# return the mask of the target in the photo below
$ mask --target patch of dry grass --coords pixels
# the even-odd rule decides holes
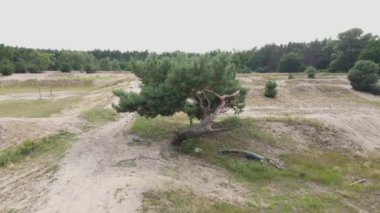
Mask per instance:
[[[64,109],[78,102],[83,98],[79,96],[75,96],[71,97],[53,100],[8,100],[0,101],[0,117],[27,117],[32,118],[45,117],[49,117],[50,115],[58,113]]]

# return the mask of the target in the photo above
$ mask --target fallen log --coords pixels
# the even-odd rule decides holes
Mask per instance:
[[[263,161],[264,157],[255,153],[247,151],[236,149],[226,149],[228,150],[223,150],[219,152],[222,154],[239,154],[244,156],[245,158],[250,159],[255,159],[261,161]]]

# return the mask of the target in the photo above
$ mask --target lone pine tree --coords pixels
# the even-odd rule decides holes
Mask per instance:
[[[197,137],[204,134],[228,130],[230,128],[217,128],[213,125],[215,120],[219,114],[231,109],[238,113],[243,109],[247,90],[241,86],[236,78],[236,71],[235,66],[231,61],[231,57],[225,53],[220,53],[215,56],[205,55],[189,56],[181,53],[171,57],[161,57],[153,54],[143,61],[134,61],[131,65],[132,70],[141,81],[141,91],[139,94],[120,90],[114,91],[114,94],[120,98],[118,105],[112,106],[119,112],[136,112],[143,116],[152,118],[159,115],[166,116],[170,116],[178,112],[184,112],[188,115],[190,119],[197,118],[200,122],[176,133],[171,143],[178,145],[186,139]]]

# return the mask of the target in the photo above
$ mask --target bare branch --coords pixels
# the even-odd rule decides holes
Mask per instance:
[[[223,99],[228,98],[234,97],[240,94],[240,90],[237,90],[237,91],[231,94],[221,96],[223,97],[221,98],[225,98]]]
[[[215,92],[211,90],[207,89],[205,90],[204,91],[206,92],[213,95],[219,99],[220,100],[222,100],[224,98]]]

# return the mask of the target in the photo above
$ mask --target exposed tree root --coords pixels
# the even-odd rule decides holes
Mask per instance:
[[[222,154],[239,154],[244,156],[245,158],[250,159],[254,159],[256,160],[263,161],[264,157],[255,153],[247,151],[236,149],[229,149],[227,150],[223,150],[219,152]]]
[[[355,182],[350,184],[350,187],[355,185],[363,183],[367,181],[367,179],[361,179]]]
[[[277,163],[276,162],[276,161],[264,157],[260,155],[253,152],[243,150],[235,149],[226,149],[228,150],[224,150],[220,151],[220,154],[237,154],[241,155],[247,159],[250,160],[257,160],[261,162],[262,163],[266,162],[274,167],[278,169],[283,170],[284,168]]]

